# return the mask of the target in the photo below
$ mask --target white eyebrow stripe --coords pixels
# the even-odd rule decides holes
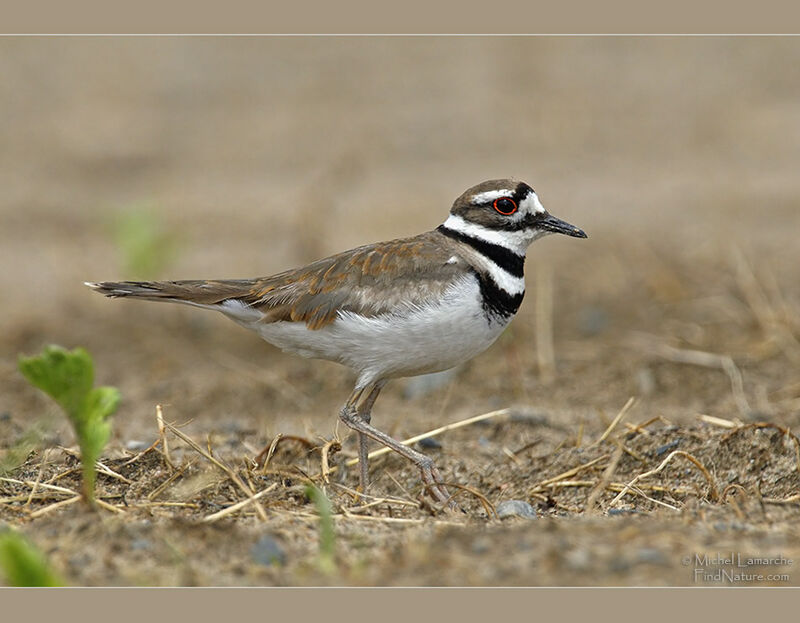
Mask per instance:
[[[500,190],[496,190],[483,192],[472,196],[471,201],[474,204],[486,203],[502,197],[508,197],[513,196],[514,192],[513,190],[504,189]]]

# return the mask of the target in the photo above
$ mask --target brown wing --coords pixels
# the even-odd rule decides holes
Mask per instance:
[[[247,295],[236,297],[265,313],[265,321],[289,320],[306,323],[310,329],[319,328],[334,320],[339,311],[350,311],[369,316],[392,312],[403,306],[420,305],[438,296],[464,272],[463,260],[450,261],[454,256],[453,247],[435,231],[412,238],[388,241],[365,246],[317,261],[305,267],[257,280]]]
[[[339,311],[350,311],[369,316],[392,312],[404,306],[421,305],[441,295],[449,285],[464,274],[464,260],[459,257],[451,240],[434,231],[410,238],[378,243],[361,247],[319,260],[307,266],[260,279],[203,281],[195,280],[151,282],[117,282],[87,283],[90,287],[110,297],[128,297],[214,306],[228,300],[239,300],[263,312],[264,322],[287,321],[304,322],[312,329],[320,328],[333,321]]]

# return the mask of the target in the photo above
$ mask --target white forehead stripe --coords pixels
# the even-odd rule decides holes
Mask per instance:
[[[510,197],[514,194],[514,190],[503,189],[501,190],[496,190],[483,192],[472,196],[471,201],[474,204],[486,203],[502,197]]]
[[[521,202],[519,208],[521,212],[538,213],[544,213],[545,210],[535,192],[530,192]]]

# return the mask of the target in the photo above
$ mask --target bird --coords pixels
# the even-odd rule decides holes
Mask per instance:
[[[498,338],[519,309],[525,292],[524,264],[529,244],[552,233],[587,239],[586,232],[546,212],[532,186],[512,178],[485,181],[467,189],[454,202],[445,221],[434,229],[414,236],[360,246],[275,275],[252,279],[151,281],[85,282],[88,287],[107,296],[180,303],[217,311],[286,352],[337,362],[355,371],[355,386],[339,413],[340,420],[358,434],[359,490],[366,495],[369,486],[368,445],[370,438],[407,458],[419,469],[424,488],[437,502],[454,507],[445,483],[432,458],[399,442],[370,423],[373,404],[389,380],[450,369],[482,353]]]

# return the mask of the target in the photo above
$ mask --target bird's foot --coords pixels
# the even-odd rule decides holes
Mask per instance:
[[[429,492],[434,499],[448,508],[452,510],[460,509],[446,487],[440,473],[431,459],[426,456],[419,466],[421,474],[421,478],[425,486],[425,490]]]

